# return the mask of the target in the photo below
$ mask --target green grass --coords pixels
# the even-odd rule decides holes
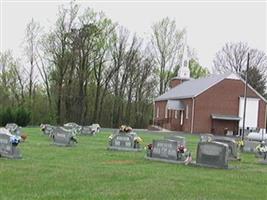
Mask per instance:
[[[23,159],[19,160],[0,159],[0,200],[9,200],[38,199],[49,200],[68,199],[72,200],[85,199],[181,199],[197,199],[201,200],[208,199],[214,200],[219,199],[267,199],[267,166],[263,165],[257,164],[257,159],[251,154],[242,154],[242,161],[231,162],[231,165],[237,167],[235,169],[227,170],[204,168],[148,161],[144,159],[145,151],[139,152],[119,152],[106,150],[107,144],[107,138],[110,133],[100,133],[94,137],[86,136],[80,136],[78,145],[73,148],[60,147],[54,146],[48,137],[44,135],[36,128],[23,129],[28,134],[28,138],[25,143],[19,144],[23,155]],[[187,139],[188,148],[194,153],[199,138],[188,134]],[[149,143],[154,139],[163,137],[159,134],[154,135],[141,133],[140,135],[144,140],[144,145]]]

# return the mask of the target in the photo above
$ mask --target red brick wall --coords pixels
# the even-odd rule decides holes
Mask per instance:
[[[244,83],[239,80],[234,80],[226,79],[215,85],[196,97],[195,102],[195,107],[194,128],[194,132],[210,132],[212,127],[210,126],[212,125],[211,114],[216,114],[233,115],[238,116],[239,112],[239,97],[244,95]],[[258,126],[261,128],[265,128],[265,117],[266,103],[260,98],[259,106]],[[247,97],[255,97],[259,98],[251,89],[248,89]],[[230,121],[227,125],[226,123],[225,126],[231,126]]]
[[[164,101],[159,101],[155,102],[154,121],[156,125],[158,121],[159,123],[159,125],[166,129],[180,131],[190,132],[191,128],[191,124],[192,108],[192,99],[183,99],[185,100],[180,100],[185,106],[188,105],[188,118],[186,118],[186,108],[184,111],[183,117],[184,116],[183,124],[181,127],[180,122],[180,115],[181,117],[180,111],[177,111],[177,119],[175,119],[175,111],[169,110],[168,117],[169,118],[165,118],[165,110],[167,102],[166,100]],[[159,109],[159,117],[157,118],[156,108],[157,109]]]

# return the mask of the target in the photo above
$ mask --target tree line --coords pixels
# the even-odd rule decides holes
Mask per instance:
[[[176,76],[181,62],[183,49],[185,44],[186,30],[177,28],[175,21],[169,18],[165,18],[152,25],[152,33],[149,41],[145,41],[134,33],[130,33],[127,29],[112,21],[101,12],[96,12],[88,7],[82,11],[78,5],[71,3],[69,7],[59,6],[57,20],[50,30],[44,31],[43,27],[37,22],[32,20],[27,24],[23,46],[23,59],[15,58],[10,51],[0,53],[0,86],[1,90],[0,97],[0,109],[4,110],[8,108],[22,108],[30,113],[30,124],[35,125],[43,123],[61,124],[72,121],[82,124],[98,123],[105,127],[117,127],[122,124],[127,124],[134,127],[144,128],[153,122],[153,99],[167,90],[170,79]],[[194,49],[188,47],[188,53],[190,60],[189,65],[192,78],[198,78],[211,73],[199,64]],[[262,69],[266,68],[266,54],[262,55],[253,67],[259,71],[253,73],[265,77],[265,73]],[[224,53],[219,51],[214,60],[214,66],[216,70],[221,68],[219,61],[223,60],[220,55]],[[243,73],[243,64],[238,72]],[[261,93],[265,95],[265,87]],[[260,51],[255,50],[258,56]],[[222,65],[227,67],[232,70],[228,65]]]

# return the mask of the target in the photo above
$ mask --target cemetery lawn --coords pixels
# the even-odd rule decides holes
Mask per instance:
[[[257,164],[257,159],[251,154],[242,154],[242,162],[235,161],[230,163],[235,169],[226,170],[205,168],[199,168],[191,166],[179,165],[149,161],[144,159],[145,151],[139,152],[124,152],[110,151],[106,150],[107,144],[107,139],[111,132],[102,132],[95,136],[79,136],[79,142],[74,148],[54,146],[49,138],[41,133],[40,128],[26,128],[22,131],[28,134],[27,141],[19,145],[23,155],[23,159],[19,160],[0,159],[0,200],[22,200],[26,199],[55,200],[66,199],[70,200],[89,199],[105,199],[109,200],[126,199],[182,199],[214,200],[239,199],[243,200],[248,199],[267,199],[267,165],[263,165]],[[189,149],[195,154],[196,146],[199,139],[197,136],[188,135],[186,138]],[[138,133],[144,140],[144,145],[150,143],[153,139],[162,138],[162,134],[156,134]]]

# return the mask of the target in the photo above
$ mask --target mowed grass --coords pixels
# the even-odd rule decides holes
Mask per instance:
[[[28,138],[25,143],[19,144],[23,155],[23,159],[19,160],[0,159],[0,200],[9,200],[38,199],[49,200],[68,199],[72,200],[85,199],[182,199],[197,199],[201,200],[208,199],[214,200],[219,199],[267,199],[267,165],[263,165],[257,164],[257,159],[251,154],[242,154],[242,162],[235,161],[230,163],[235,168],[227,170],[205,168],[148,161],[144,159],[145,151],[139,152],[127,152],[109,151],[106,149],[107,145],[107,139],[111,132],[102,132],[94,137],[86,136],[80,136],[78,144],[74,148],[66,147],[59,147],[52,145],[52,141],[37,128],[27,128],[22,131],[28,134]],[[150,143],[153,139],[162,138],[164,134],[153,134],[142,133],[138,134],[144,139],[144,144]],[[195,154],[196,146],[199,138],[195,136],[189,135],[186,138],[189,149]]]

